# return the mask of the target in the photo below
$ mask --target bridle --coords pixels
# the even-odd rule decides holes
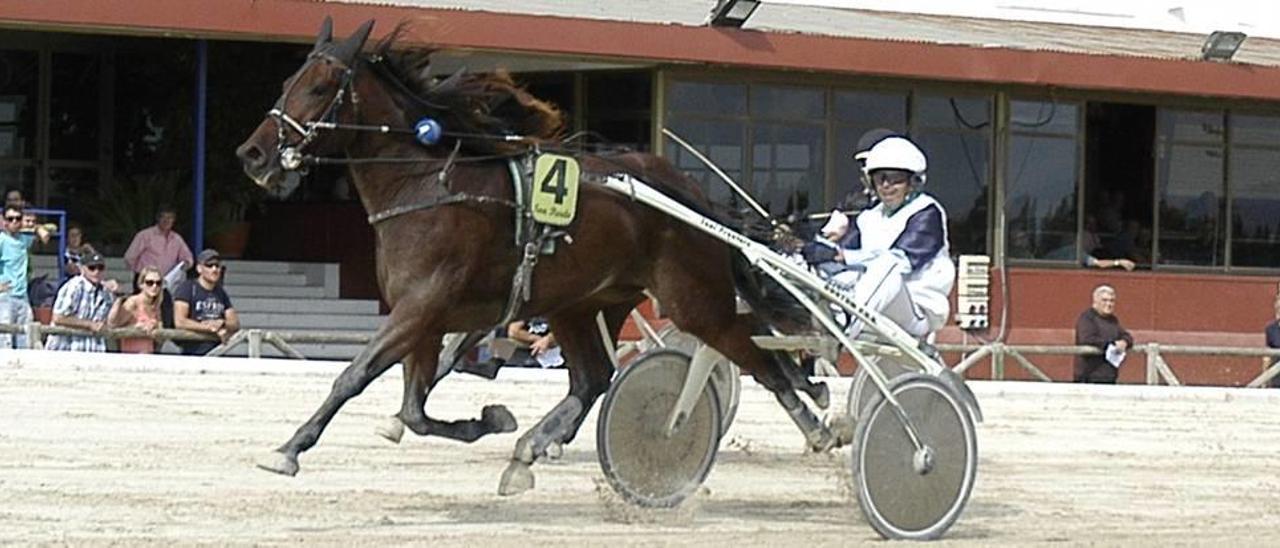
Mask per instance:
[[[353,107],[358,108],[359,101],[353,87],[355,69],[344,62],[325,52],[316,51],[308,54],[308,64],[318,61],[326,61],[342,70],[341,81],[336,92],[330,100],[322,114],[314,120],[301,123],[285,111],[285,106],[289,97],[299,80],[295,78],[267,114],[277,123],[277,154],[280,165],[286,170],[292,171],[301,168],[305,160],[304,151],[305,147],[315,140],[321,129],[333,129],[337,127],[336,118],[349,93]],[[299,140],[291,143],[287,141],[289,130],[297,134]]]

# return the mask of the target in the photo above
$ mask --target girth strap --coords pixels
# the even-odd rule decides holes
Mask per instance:
[[[458,192],[406,205],[394,207],[368,216],[368,223],[372,225],[414,211],[433,208],[438,206],[464,202],[482,203],[494,203],[511,207],[519,211],[521,206],[509,200],[489,196],[468,194],[464,192]]]

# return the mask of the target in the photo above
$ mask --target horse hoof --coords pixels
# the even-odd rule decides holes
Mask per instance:
[[[815,394],[810,396],[817,407],[824,410],[828,408],[830,403],[830,394],[828,386],[825,382],[814,383],[816,387],[814,390]]]
[[[534,487],[534,476],[529,465],[522,462],[513,460],[502,474],[498,490],[498,494],[502,496],[510,496],[522,493]]]
[[[836,434],[836,442],[835,447],[841,447],[851,444],[854,436],[855,424],[853,417],[849,415],[841,414],[832,418],[827,427]]]
[[[823,453],[829,451],[835,447],[839,441],[839,436],[835,434],[829,429],[824,427],[807,436],[810,445],[810,449],[815,453]]]
[[[394,444],[399,444],[404,434],[405,426],[403,422],[396,416],[392,416],[382,425],[375,428],[375,433]]]
[[[546,449],[546,457],[551,460],[558,460],[562,458],[563,454],[563,444],[556,442],[551,442]]]
[[[299,466],[296,457],[292,457],[278,451],[273,451],[268,455],[261,458],[255,463],[258,468],[278,474],[292,477],[296,475],[299,470]]]
[[[504,405],[487,405],[482,410],[482,421],[491,427],[494,433],[507,433],[516,431],[518,427],[517,421],[513,415]]]

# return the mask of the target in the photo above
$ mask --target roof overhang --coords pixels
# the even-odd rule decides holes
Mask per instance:
[[[642,63],[662,62],[882,76],[900,78],[1008,84],[1058,88],[1267,100],[1280,100],[1280,67],[1194,60],[1027,50],[713,27],[401,6],[289,0],[45,0],[0,3],[0,25],[12,28],[279,41],[310,41],[324,16],[334,17],[336,34],[342,35],[370,17],[379,21],[374,36],[390,31],[399,21],[413,22],[408,38],[438,47],[603,58]]]

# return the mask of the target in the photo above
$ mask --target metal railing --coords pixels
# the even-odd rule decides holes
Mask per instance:
[[[1145,380],[1148,385],[1166,384],[1181,387],[1181,382],[1165,359],[1169,354],[1223,357],[1258,357],[1262,359],[1262,372],[1245,385],[1254,388],[1265,386],[1271,379],[1280,375],[1280,349],[1166,344],[1152,342],[1133,346],[1129,352],[1145,355]],[[1101,351],[1094,347],[1079,345],[1012,345],[994,342],[986,344],[939,344],[935,347],[941,352],[959,352],[965,356],[951,368],[961,375],[988,357],[991,361],[991,380],[1005,380],[1009,360],[1038,380],[1053,382],[1027,355],[1101,355]],[[205,356],[222,356],[241,344],[247,345],[249,358],[260,358],[265,343],[291,358],[308,359],[291,345],[301,343],[366,344],[373,338],[372,334],[329,332],[282,332],[259,329],[243,329],[210,351]],[[28,348],[43,349],[43,335],[51,334],[100,336],[109,339],[132,338],[150,338],[159,343],[166,341],[217,341],[215,335],[176,329],[159,329],[149,332],[136,328],[109,328],[95,334],[80,329],[32,323],[25,324],[0,324],[0,333],[27,334]],[[813,335],[801,336],[759,336],[752,339],[763,348],[785,350],[807,350],[819,355],[833,357],[840,350],[832,338]],[[657,346],[661,336],[642,318],[636,321],[644,340],[620,342],[615,352],[618,357]],[[871,342],[858,342],[861,351],[893,357],[898,351],[892,347]]]

